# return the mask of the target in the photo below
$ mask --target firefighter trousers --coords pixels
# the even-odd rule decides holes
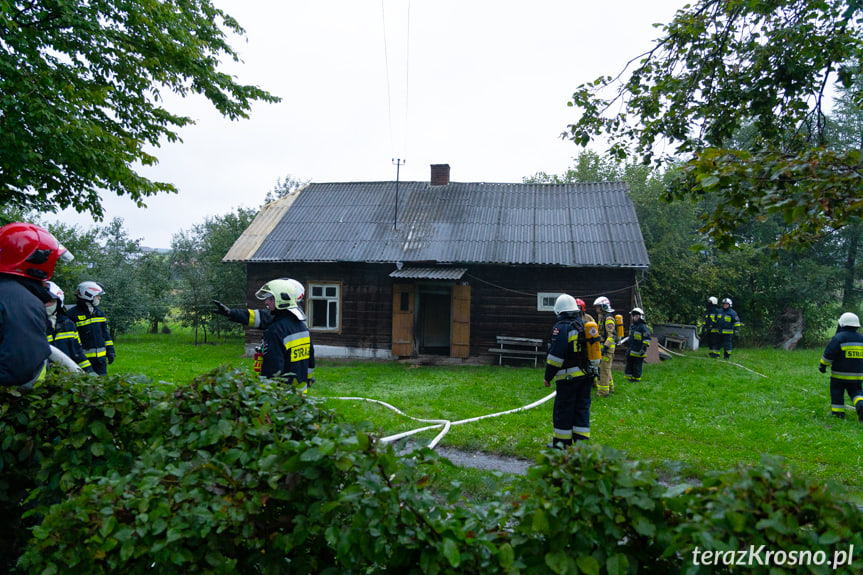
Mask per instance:
[[[721,354],[721,334],[718,330],[716,331],[710,331],[708,341],[709,347],[709,355],[715,358],[719,358]]]
[[[571,445],[573,441],[586,440],[590,438],[590,416],[591,392],[593,381],[593,376],[582,376],[577,378],[556,380],[556,394],[553,409],[553,446],[560,448]]]
[[[860,380],[853,381],[843,380],[831,377],[830,386],[831,410],[832,414],[843,419],[845,418],[845,401],[844,397],[846,392],[851,399],[852,403],[857,411],[859,419],[863,420],[860,416],[863,411],[863,387]]]
[[[597,386],[598,389],[597,394],[606,398],[609,394],[614,392],[614,386],[612,370],[612,363],[613,357],[609,354],[604,354],[601,359],[599,369],[599,378]]]
[[[643,365],[645,358],[644,356],[636,356],[628,353],[626,358],[625,371],[625,378],[631,381],[640,381],[642,377]]]

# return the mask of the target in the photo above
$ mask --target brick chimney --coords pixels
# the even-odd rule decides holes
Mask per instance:
[[[450,184],[450,168],[449,164],[431,164],[431,173],[430,186],[442,186]]]

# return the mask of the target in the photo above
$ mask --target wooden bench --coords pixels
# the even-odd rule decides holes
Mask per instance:
[[[533,360],[535,368],[537,367],[539,357],[546,357],[546,352],[541,349],[544,345],[544,341],[540,339],[505,336],[496,336],[498,348],[489,348],[489,352],[498,355],[499,365],[502,365],[502,358]]]

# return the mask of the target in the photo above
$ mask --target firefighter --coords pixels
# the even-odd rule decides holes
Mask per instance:
[[[576,298],[576,302],[578,306],[582,313],[582,319],[584,323],[591,321],[596,321],[590,314],[586,312],[586,305],[585,301],[579,298]]]
[[[726,297],[721,300],[721,308],[718,308],[714,316],[718,338],[718,343],[715,349],[711,347],[711,356],[718,358],[720,354],[720,350],[724,350],[724,359],[729,359],[731,355],[733,347],[733,337],[739,334],[741,323],[738,314],[732,308],[733,303],[731,299]]]
[[[716,297],[710,296],[707,300],[705,319],[702,335],[708,347],[710,357],[719,357],[720,342],[719,333],[716,323],[716,313],[718,309],[718,301]]]
[[[216,307],[212,312],[224,316],[233,322],[265,330],[260,348],[263,357],[260,372],[262,377],[270,378],[278,376],[284,376],[290,384],[296,381],[303,393],[307,392],[309,384],[314,382],[314,348],[305,322],[306,317],[299,304],[304,299],[305,291],[302,283],[290,278],[279,278],[267,282],[255,294],[257,298],[265,302],[267,309],[263,310],[245,309],[232,309],[214,299]]]
[[[651,335],[644,318],[644,311],[640,308],[636,307],[630,312],[631,320],[624,376],[628,381],[640,381],[642,377],[643,362],[647,354],[647,351],[651,343]]]
[[[116,354],[107,319],[100,305],[102,300],[106,293],[102,285],[94,281],[84,281],[77,286],[76,293],[77,299],[75,305],[68,309],[66,313],[75,323],[85,355],[89,360],[94,371],[101,376],[107,375],[107,366],[114,361]]]
[[[72,256],[47,230],[33,224],[18,222],[8,224],[0,228],[0,386],[20,386],[27,389],[44,379],[51,350],[46,336],[50,326],[45,307],[52,299],[44,283],[52,277],[58,259],[71,262]]]
[[[602,356],[599,375],[597,396],[607,397],[614,392],[614,386],[612,370],[612,366],[616,345],[616,331],[615,320],[613,315],[614,311],[608,298],[604,296],[600,296],[593,302],[597,313],[597,321],[602,342]]]
[[[563,294],[557,297],[554,307],[557,318],[552,334],[544,377],[544,384],[547,388],[555,380],[556,392],[553,409],[553,439],[549,447],[563,449],[575,442],[588,440],[590,436],[590,418],[591,388],[598,365],[592,365],[587,356],[587,345],[581,310],[573,297],[567,294]]]
[[[52,298],[51,302],[45,304],[46,310],[51,326],[48,335],[49,343],[64,353],[78,365],[84,372],[94,373],[94,369],[84,352],[75,323],[66,313],[64,306],[64,292],[55,282],[47,281],[48,291]]]
[[[847,311],[839,317],[837,331],[825,349],[819,364],[819,371],[824,374],[829,365],[831,369],[830,387],[831,411],[833,415],[841,419],[845,419],[845,409],[844,396],[847,392],[857,413],[858,421],[863,422],[863,334],[858,332],[861,324],[857,315]]]

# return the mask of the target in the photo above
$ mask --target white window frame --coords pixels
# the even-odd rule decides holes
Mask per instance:
[[[340,332],[341,324],[341,284],[337,282],[310,281],[308,286],[307,309],[307,322],[308,328],[312,331],[331,332]],[[325,305],[327,308],[327,326],[313,325],[314,311],[315,305]],[[335,309],[331,318],[331,305],[335,304]],[[329,290],[334,290],[334,294],[328,294]],[[329,325],[331,320],[335,322],[334,325]]]
[[[537,311],[547,311],[554,312],[554,301],[564,292],[537,292]],[[544,301],[550,301],[550,304],[544,303]]]

